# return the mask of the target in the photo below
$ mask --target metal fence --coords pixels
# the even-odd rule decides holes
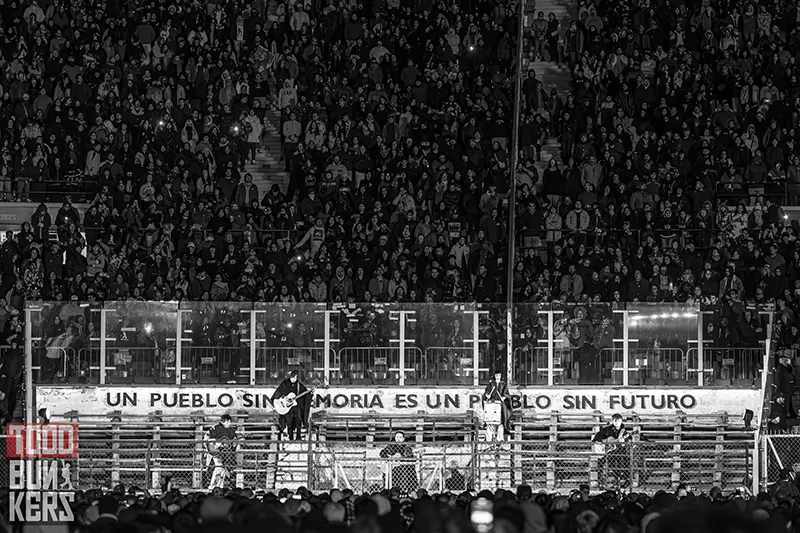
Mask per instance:
[[[30,354],[33,383],[119,384],[140,383],[208,383],[273,384],[282,380],[291,369],[328,384],[419,385],[479,385],[493,368],[506,368],[509,382],[520,385],[554,385],[559,384],[641,386],[653,384],[684,386],[728,385],[748,387],[759,377],[771,332],[772,308],[750,310],[763,322],[764,346],[738,348],[712,347],[704,337],[705,328],[715,315],[696,306],[664,304],[629,304],[623,310],[607,303],[546,305],[516,304],[510,308],[499,304],[324,304],[308,303],[278,304],[230,302],[124,302],[105,303],[57,302],[32,303],[26,307],[26,354]]]
[[[583,484],[588,485],[594,491],[603,489],[630,490],[649,492],[673,489],[682,483],[704,491],[716,486],[725,489],[741,486],[751,469],[752,443],[726,443],[722,445],[694,442],[640,442],[612,445],[574,442],[526,443],[509,442],[497,444],[481,443],[477,450],[478,480],[477,489],[490,489],[528,484],[536,490],[569,491]]]
[[[348,488],[357,493],[372,492],[387,489],[405,493],[423,489],[434,492],[511,488],[526,483],[536,490],[567,491],[586,483],[592,490],[615,489],[651,492],[674,489],[680,483],[705,491],[715,486],[727,490],[743,485],[751,470],[752,442],[637,442],[612,446],[581,441],[549,442],[468,442],[435,444],[411,442],[398,445],[393,443],[308,441],[284,442],[250,434],[226,460],[227,485],[269,490],[305,486],[317,491]],[[72,468],[75,486],[79,488],[126,486],[158,491],[169,485],[186,490],[209,490],[215,466],[202,439],[127,439],[123,434],[115,438],[85,438],[80,441],[79,457]],[[799,441],[782,436],[772,439],[769,471],[769,479],[777,479],[779,471],[790,465],[800,465]]]
[[[766,484],[770,485],[783,480],[794,479],[800,472],[800,434],[769,434],[763,436],[761,453],[763,470],[762,477]]]
[[[313,445],[310,460],[312,464],[310,486],[315,490],[329,490],[335,488],[350,489],[357,493],[373,492],[386,489],[408,494],[422,488],[433,493],[448,491],[462,491],[475,485],[474,446],[470,443],[451,445],[418,445],[414,443],[349,444],[318,442]]]
[[[81,439],[79,457],[74,468],[75,486],[81,488],[125,486],[156,491],[163,490],[168,482],[173,487],[188,490],[206,490],[211,488],[212,477],[217,466],[208,452],[207,443],[200,439],[165,439],[153,440],[123,439]],[[309,460],[309,442],[280,442],[254,438],[239,442],[235,452],[231,452],[225,460],[226,484],[242,487],[256,487],[266,490],[278,490],[284,486],[297,488],[298,484],[305,484],[308,478]]]

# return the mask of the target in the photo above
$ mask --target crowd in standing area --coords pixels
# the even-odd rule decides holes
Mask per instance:
[[[724,495],[718,487],[705,494],[693,493],[682,485],[674,492],[660,492],[652,496],[609,492],[590,495],[587,490],[574,490],[568,495],[534,493],[527,484],[517,488],[516,493],[501,489],[494,491],[430,494],[422,490],[410,495],[393,490],[361,495],[347,489],[315,494],[303,488],[260,495],[249,489],[217,490],[211,495],[170,491],[156,497],[135,488],[105,492],[94,490],[79,493],[76,499],[74,526],[62,530],[97,533],[160,532],[185,533],[194,532],[213,533],[234,530],[246,533],[264,531],[265,526],[277,533],[309,532],[328,533],[435,533],[441,531],[460,533],[481,532],[480,526],[472,523],[472,503],[481,497],[492,506],[493,531],[500,533],[669,533],[677,531],[692,533],[760,533],[792,530],[799,517],[797,503],[800,492],[793,483],[783,482],[756,497],[741,493]]]

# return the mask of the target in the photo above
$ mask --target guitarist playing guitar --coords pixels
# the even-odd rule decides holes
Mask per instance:
[[[205,434],[204,438],[208,452],[206,466],[213,464],[214,467],[209,489],[224,488],[225,480],[232,474],[236,461],[235,457],[237,436],[234,429],[230,427],[232,422],[231,416],[227,414],[223,414],[220,419],[219,423],[213,427]]]
[[[310,409],[310,390],[299,381],[299,374],[296,370],[292,370],[289,375],[278,387],[272,397],[273,406],[280,413],[279,420],[279,437],[282,437],[284,428],[288,430],[288,440],[300,440],[301,428],[307,426]],[[288,412],[283,413],[288,407]]]
[[[606,454],[598,460],[598,466],[602,472],[606,470],[617,479],[621,489],[630,485],[630,471],[631,461],[628,448],[623,444],[630,442],[637,432],[630,432],[625,428],[622,415],[614,413],[610,424],[602,428],[594,435],[592,442],[606,444]]]

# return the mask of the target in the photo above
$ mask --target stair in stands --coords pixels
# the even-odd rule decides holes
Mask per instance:
[[[529,17],[528,22],[530,23],[538,12],[544,12],[546,20],[550,13],[554,13],[557,19],[561,21],[562,33],[567,30],[571,21],[576,14],[576,9],[575,2],[570,2],[563,0],[536,0],[534,6],[529,3],[526,6],[526,15]]]
[[[533,69],[543,85],[545,91],[549,94],[554,87],[560,96],[565,101],[572,88],[572,76],[568,67],[564,64],[531,60],[528,49],[523,60],[523,75],[527,76],[528,70]],[[563,34],[569,26],[575,10],[574,4],[563,0],[536,0],[535,5],[530,2],[526,4],[525,13],[527,19],[526,24],[526,32],[530,32],[530,26],[538,12],[544,12],[546,19],[552,12],[561,22]],[[540,179],[551,158],[562,161],[560,146],[559,140],[550,138],[543,143],[540,159],[535,165],[539,173]]]
[[[263,118],[264,126],[262,149],[256,159],[256,164],[247,166],[247,171],[251,173],[262,197],[269,191],[272,185],[276,184],[280,187],[282,192],[286,192],[289,180],[289,173],[285,171],[285,164],[281,159],[282,150],[281,133],[281,115],[277,105],[277,97],[279,89],[276,85],[274,77],[271,72],[268,81],[270,89],[270,95],[267,100],[267,109]],[[268,0],[267,7],[267,17],[269,21],[276,21],[278,1],[274,0]]]
[[[272,177],[270,173],[270,164],[273,163],[272,156],[272,145],[269,136],[269,128],[265,125],[266,132],[264,137],[265,143],[256,155],[255,163],[248,161],[245,165],[244,172],[253,175],[253,183],[258,187],[259,197],[259,201],[268,192],[271,184]],[[280,143],[279,137],[277,142]]]
[[[566,100],[572,89],[572,79],[570,71],[567,67],[550,62],[538,61],[524,61],[524,72],[528,72],[531,68],[535,71],[537,76],[541,81],[545,91],[549,94],[554,87],[558,92],[559,96],[562,100]],[[535,164],[541,178],[547,166],[550,159],[554,158],[561,163],[562,159],[560,143],[557,138],[549,138],[543,144],[539,161]]]

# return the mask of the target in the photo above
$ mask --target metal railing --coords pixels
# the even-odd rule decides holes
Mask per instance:
[[[75,180],[45,180],[41,181],[23,177],[11,178],[0,178],[0,202],[8,202],[28,199],[34,202],[48,202],[67,198],[90,201],[100,190],[95,177],[93,181]]]
[[[160,492],[168,481],[171,487],[192,490],[205,490],[210,488],[213,474],[216,467],[208,452],[207,443],[201,439],[168,439],[146,440],[120,438],[81,440],[78,458],[73,472],[75,486],[80,488],[126,486]],[[270,490],[281,489],[281,477],[291,473],[300,474],[306,479],[308,473],[308,443],[264,443],[263,436],[253,435],[253,440],[243,440],[223,458],[227,477],[226,486],[253,487]]]
[[[706,491],[715,486],[723,489],[741,486],[752,468],[749,460],[753,445],[747,442],[729,442],[719,445],[714,441],[700,442],[637,442],[613,445],[566,441],[565,442],[507,443],[500,444],[480,443],[477,451],[478,477],[481,481],[481,488],[495,488],[499,486],[517,486],[525,482],[536,490],[570,491],[582,484],[589,485],[592,491],[607,489],[652,492],[663,490],[673,490],[681,483]]]
[[[567,491],[586,483],[594,490],[608,488],[652,492],[675,489],[678,484],[687,484],[704,491],[716,486],[724,490],[740,486],[751,471],[752,443],[736,441],[636,442],[612,446],[587,442],[470,442],[434,445],[412,442],[397,444],[392,442],[364,443],[321,441],[279,442],[259,435],[242,435],[238,445],[223,458],[228,477],[226,485],[268,490],[306,486],[316,491],[348,488],[359,494],[387,489],[407,493],[421,488],[434,492],[511,488],[526,483],[536,490]],[[160,492],[169,481],[171,487],[192,490],[208,490],[215,467],[203,439],[131,439],[118,432],[117,437],[82,439],[72,470],[75,488],[112,487],[121,484]],[[800,458],[776,456],[773,477]],[[797,442],[787,442],[783,452],[797,448]]]
[[[350,443],[343,447],[340,443],[316,443],[311,450],[313,466],[308,470],[312,473],[311,486],[314,490],[349,489],[359,494],[387,490],[408,494],[423,488],[431,493],[450,491],[462,491],[474,485],[474,446],[470,444],[427,446],[421,446],[412,442],[399,445],[388,443],[365,445]],[[387,452],[394,454],[386,457]]]
[[[284,379],[287,373],[294,370],[298,371],[305,382],[313,380],[324,381],[325,363],[326,356],[323,348],[315,347],[284,347],[258,346],[256,350],[255,370],[256,374],[255,380],[257,384],[278,384]],[[335,380],[338,373],[334,367],[338,366],[336,362],[338,358],[337,354],[331,350],[327,357],[331,366],[330,379]]]
[[[740,203],[751,206],[757,203],[763,203],[767,199],[781,206],[793,206],[800,205],[800,187],[794,183],[783,181],[775,181],[762,184],[719,182],[716,188],[716,195],[718,199],[727,201],[729,205],[736,205]]]
[[[527,386],[548,383],[548,373],[553,375],[552,384],[587,384],[619,386],[624,384],[624,372],[628,372],[628,386],[667,385],[687,387],[696,383],[697,361],[697,348],[691,348],[686,351],[680,348],[631,348],[627,350],[628,366],[624,365],[625,352],[624,348],[604,348],[599,351],[593,350],[580,351],[576,347],[564,348],[554,348],[552,368],[548,364],[548,348],[515,348],[514,353],[514,373],[517,385]],[[764,350],[756,348],[721,348],[706,346],[704,352],[706,384],[710,386],[716,383],[712,377],[745,387],[753,386],[755,380],[760,376]]]
[[[760,379],[763,368],[765,348],[737,348],[704,346],[702,356],[703,360],[704,378],[707,383],[723,382],[730,385],[739,384],[745,386],[753,386]],[[691,348],[686,355],[690,365],[697,362],[700,356],[697,348]]]
[[[702,386],[752,386],[761,374],[766,348],[729,348],[710,346],[704,331],[714,315],[698,307],[675,304],[630,304],[622,308],[608,304],[514,304],[510,314],[503,304],[326,304],[306,303],[284,304],[196,302],[125,302],[98,304],[53,303],[31,304],[26,310],[26,353],[31,355],[32,383],[128,384],[234,383],[254,385],[279,383],[291,369],[301,373],[305,381],[344,385],[480,385],[494,367],[507,369],[509,382],[519,385]],[[511,342],[498,342],[497,325],[511,316]],[[751,311],[763,315],[767,337],[772,335],[773,308]],[[93,337],[71,336],[68,332],[90,323],[96,328]],[[49,326],[56,318],[67,332],[48,336]]]
[[[762,475],[766,485],[770,485],[783,481],[793,481],[800,472],[800,434],[768,434],[763,436],[763,463],[766,467]]]
[[[529,249],[551,252],[556,243],[562,239],[571,238],[590,249],[597,244],[603,247],[624,245],[629,246],[631,242],[633,246],[642,246],[646,244],[645,237],[654,235],[657,243],[665,249],[670,247],[672,241],[677,241],[683,246],[686,241],[694,242],[696,251],[709,250],[720,235],[727,234],[723,229],[704,229],[684,228],[661,233],[641,228],[634,228],[629,231],[605,228],[599,230],[591,227],[584,231],[576,231],[565,227],[556,229],[520,229],[516,232],[519,250],[523,251]],[[704,241],[709,244],[703,245]],[[698,240],[698,236],[703,238]]]
[[[403,383],[412,383],[420,380],[420,376],[427,375],[425,361],[419,348],[405,348],[402,355],[400,349],[385,347],[350,347],[339,350],[338,355],[342,381],[351,384],[365,383],[385,385],[399,385],[401,381],[400,376],[404,376]]]

